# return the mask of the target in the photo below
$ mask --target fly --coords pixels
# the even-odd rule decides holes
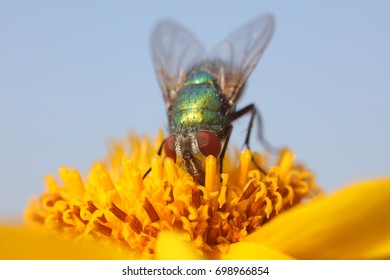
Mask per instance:
[[[249,149],[250,136],[254,120],[256,115],[259,122],[259,138],[266,148],[269,146],[263,137],[261,129],[261,119],[254,103],[236,111],[236,104],[243,92],[245,82],[256,65],[271,38],[274,28],[274,18],[267,14],[257,17],[231,34],[224,40],[207,56],[202,46],[189,30],[170,20],[161,21],[153,31],[151,40],[152,52],[155,68],[167,110],[169,135],[160,146],[159,155],[164,148],[166,156],[175,159],[181,157],[188,172],[198,184],[204,184],[204,160],[209,154],[219,158],[220,164],[220,169],[222,173],[222,163],[233,127],[231,123],[244,115],[251,114],[244,145]],[[253,160],[256,166],[264,173],[257,163]],[[150,168],[144,176],[150,173]]]

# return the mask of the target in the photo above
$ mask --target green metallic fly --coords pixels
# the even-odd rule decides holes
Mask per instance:
[[[189,173],[199,184],[204,184],[204,158],[209,155],[219,157],[220,163],[220,169],[222,173],[222,162],[233,127],[232,122],[244,115],[250,114],[250,119],[244,145],[249,149],[249,140],[254,119],[256,115],[261,128],[261,118],[254,104],[250,104],[240,110],[236,110],[236,104],[243,91],[245,82],[258,61],[271,38],[274,27],[274,18],[267,14],[256,18],[234,32],[215,48],[209,56],[205,56],[204,48],[187,29],[172,21],[166,20],[159,23],[152,34],[152,52],[157,75],[162,91],[167,110],[170,134],[161,145],[158,154],[164,149],[166,156],[176,160],[177,156],[182,158]],[[259,138],[264,145],[268,146],[262,135],[259,128]],[[150,168],[144,176],[150,173]]]

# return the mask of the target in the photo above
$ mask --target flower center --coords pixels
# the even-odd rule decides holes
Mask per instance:
[[[126,154],[124,144],[115,144],[109,156],[108,163],[95,163],[87,179],[83,182],[78,171],[60,167],[59,174],[62,183],[57,183],[53,176],[48,176],[46,180],[47,190],[36,200],[31,203],[26,212],[27,220],[40,224],[51,231],[62,232],[67,236],[99,240],[110,244],[114,242],[136,254],[149,258],[153,257],[156,238],[161,231],[177,231],[196,248],[200,254],[221,251],[226,244],[238,242],[244,237],[253,232],[282,212],[304,200],[319,196],[322,190],[316,185],[313,175],[302,166],[294,164],[293,154],[288,149],[281,152],[279,162],[267,169],[265,161],[260,160],[259,154],[253,154],[256,159],[267,172],[266,176],[261,174],[252,163],[252,153],[248,150],[243,151],[238,160],[224,159],[224,174],[218,174],[217,160],[212,156],[206,157],[205,186],[198,185],[185,170],[169,158],[163,159],[158,156],[153,156],[151,173],[143,181],[141,171],[145,170],[149,164],[147,159],[151,157],[151,151],[155,150],[147,140],[142,141],[133,137],[131,143],[131,155]]]

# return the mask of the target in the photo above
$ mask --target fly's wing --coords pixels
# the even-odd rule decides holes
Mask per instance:
[[[274,20],[272,15],[265,14],[254,19],[231,34],[211,52],[210,58],[206,60],[209,61],[211,66],[210,70],[214,72],[219,78],[223,94],[228,101],[230,105],[234,105],[239,97],[243,86],[246,80],[256,65],[271,38],[274,27]]]
[[[164,20],[157,25],[152,33],[151,42],[152,55],[157,76],[167,108],[171,106],[173,101],[177,96],[178,91],[184,82],[185,75],[191,67],[200,62],[204,57],[204,51],[203,47],[191,33],[187,29],[172,21],[168,20]]]

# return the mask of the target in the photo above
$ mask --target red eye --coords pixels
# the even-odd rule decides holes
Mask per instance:
[[[207,156],[210,155],[217,157],[219,156],[221,149],[221,142],[217,136],[212,132],[206,131],[198,131],[196,135],[198,146],[203,155]]]
[[[175,135],[171,135],[167,138],[166,139],[164,145],[164,151],[167,157],[171,158],[176,161],[176,157],[175,140]]]

